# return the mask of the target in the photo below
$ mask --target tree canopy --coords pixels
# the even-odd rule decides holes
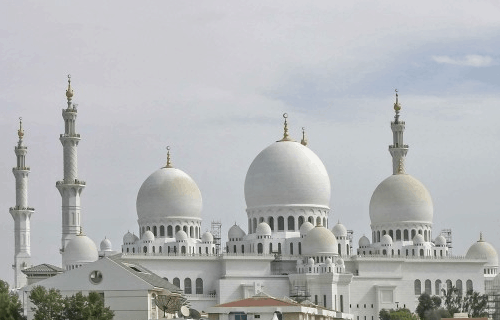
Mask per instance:
[[[379,319],[382,320],[417,320],[419,319],[417,315],[411,313],[409,309],[403,308],[401,308],[396,310],[392,309],[388,310],[386,309],[382,309],[379,313]]]
[[[19,300],[17,294],[9,292],[9,285],[4,281],[0,279],[0,320],[22,320],[26,319],[23,314],[22,306]]]
[[[79,292],[72,296],[62,297],[59,290],[53,289],[47,290],[41,286],[36,286],[31,292],[29,297],[33,304],[34,318],[36,320],[52,319],[53,320],[109,320],[113,319],[114,313],[109,308],[104,306],[104,302],[100,294],[96,292],[91,292],[86,296]]]

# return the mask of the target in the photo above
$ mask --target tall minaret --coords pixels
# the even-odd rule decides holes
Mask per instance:
[[[405,158],[408,151],[408,145],[404,144],[403,136],[405,128],[405,122],[399,119],[399,113],[401,109],[401,105],[398,101],[398,92],[396,89],[396,101],[394,104],[395,116],[395,120],[391,122],[391,127],[393,134],[393,145],[389,145],[389,151],[393,159],[393,174],[405,174]]]
[[[10,213],[14,220],[15,228],[14,232],[15,236],[15,252],[13,270],[14,268],[14,288],[21,288],[27,284],[27,276],[20,271],[31,266],[30,239],[30,220],[31,216],[34,212],[34,208],[28,207],[28,176],[31,169],[25,165],[25,159],[27,152],[27,148],[23,143],[24,131],[22,127],[22,118],[20,118],[20,126],[18,132],[19,140],[17,146],[15,146],[15,152],[17,159],[17,166],[12,169],[16,180],[16,206],[10,208]]]
[[[62,198],[62,230],[61,247],[60,252],[63,253],[66,245],[72,238],[81,233],[81,216],[80,197],[85,185],[84,181],[78,180],[77,157],[77,147],[80,140],[80,135],[76,133],[75,126],[77,114],[77,105],[72,103],[73,91],[71,87],[71,78],[68,74],[68,87],[66,91],[67,103],[68,107],[62,110],[62,114],[65,124],[65,133],[60,135],[60,140],[63,146],[64,179],[56,182],[56,186],[60,193]]]

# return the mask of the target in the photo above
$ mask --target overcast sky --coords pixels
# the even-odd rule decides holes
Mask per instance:
[[[388,146],[393,141],[389,123],[393,118],[394,88],[400,89],[401,116],[406,122],[405,140],[410,146],[405,169],[427,186],[434,200],[434,237],[445,227],[453,230],[453,254],[463,255],[483,230],[485,239],[500,249],[500,169],[498,162],[500,151],[500,4],[496,1],[447,1],[195,1],[83,1],[77,2],[45,1],[1,2],[0,7],[0,189],[0,242],[6,244],[0,254],[0,278],[13,282],[14,226],[8,208],[15,205],[15,180],[11,170],[16,162],[13,150],[17,140],[18,116],[24,119],[27,164],[31,167],[28,204],[36,209],[31,230],[33,264],[48,263],[60,266],[61,199],[54,183],[62,178],[62,147],[57,137],[65,130],[60,110],[65,107],[66,74],[70,73],[78,107],[77,131],[83,136],[78,148],[79,178],[88,183],[82,195],[82,216],[84,232],[98,245],[106,235],[118,251],[127,230],[138,233],[135,200],[142,182],[166,162],[166,145],[171,146],[173,164],[196,180],[203,197],[203,231],[210,229],[211,220],[222,220],[224,243],[230,226],[236,222],[247,231],[243,186],[247,168],[259,152],[282,136],[282,112],[288,112],[291,135],[300,140],[300,127],[306,127],[310,148],[322,159],[329,173],[332,186],[330,226],[338,220],[354,231],[355,245],[362,234],[370,235],[369,202],[374,188],[393,171]]]

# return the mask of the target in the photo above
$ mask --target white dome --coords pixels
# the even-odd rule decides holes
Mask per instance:
[[[328,258],[325,260],[325,264],[330,265],[332,264],[332,259],[330,258]]]
[[[419,234],[416,234],[413,239],[413,244],[416,245],[417,245],[425,243],[425,239],[424,239],[423,235]]]
[[[123,243],[125,244],[134,243],[139,239],[136,235],[129,232],[127,232],[123,237]]]
[[[142,235],[142,239],[140,240],[147,241],[153,241],[155,238],[154,233],[149,230],[148,230]]]
[[[187,233],[185,231],[181,230],[180,230],[175,234],[175,238],[177,242],[186,241],[188,238]]]
[[[380,183],[372,195],[369,208],[371,223],[372,225],[383,224],[392,224],[402,222],[409,222],[432,223],[433,215],[433,205],[431,197],[428,191],[422,183],[410,175],[406,174],[397,174],[389,177]]]
[[[81,234],[76,236],[70,240],[64,249],[63,256],[63,261],[64,266],[81,264],[88,263],[98,260],[98,251],[95,243],[85,235]]]
[[[211,233],[207,231],[208,232],[206,232],[202,235],[201,240],[203,242],[213,242],[213,238],[214,239],[212,234]]]
[[[308,205],[328,207],[330,200],[330,181],[325,167],[317,155],[308,148],[297,142],[287,141],[280,141],[271,145],[258,154],[250,166],[246,176],[244,189],[247,208],[280,205]]]
[[[481,236],[479,241],[473,244],[468,250],[466,254],[466,258],[473,259],[487,259],[485,266],[498,266],[499,261],[497,252],[495,248],[489,243],[484,241]]]
[[[438,246],[446,246],[447,243],[445,237],[442,235],[438,235],[440,236],[436,237],[435,241],[435,245]]]
[[[344,266],[344,260],[342,258],[338,258],[336,261],[336,265],[340,266]]]
[[[181,170],[174,168],[161,168],[156,171],[147,178],[142,185],[139,191],[136,202],[137,212],[139,219],[147,219],[169,217],[194,218],[201,218],[202,200],[200,190],[192,178]]]
[[[112,245],[110,240],[106,238],[102,240],[100,244],[100,250],[103,251],[112,251]]]
[[[244,238],[246,234],[239,226],[235,224],[236,225],[231,226],[231,227],[228,232],[228,238],[231,239],[240,239]]]
[[[304,240],[303,246],[304,248],[304,255],[332,255],[338,253],[337,244],[335,237],[331,231],[322,226],[318,226],[308,232]]]
[[[307,234],[310,230],[314,229],[314,225],[307,221],[301,225],[301,226],[299,230],[301,236],[306,236]]]
[[[381,244],[385,246],[392,245],[393,243],[393,241],[391,237],[387,234],[386,234],[382,236],[381,240]]]
[[[314,265],[314,259],[313,258],[309,258],[308,261],[308,265]]]
[[[361,248],[370,246],[370,240],[364,235],[359,239],[358,245],[360,248],[361,246]]]
[[[344,225],[339,222],[339,223],[336,224],[332,229],[333,234],[337,237],[347,237],[347,230]]]
[[[256,230],[256,234],[262,236],[270,236],[272,233],[272,231],[269,225],[265,222],[262,222],[258,224]]]

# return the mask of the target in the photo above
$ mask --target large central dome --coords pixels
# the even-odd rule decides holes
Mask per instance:
[[[375,190],[371,198],[369,210],[372,225],[383,224],[391,224],[403,222],[412,222],[432,224],[433,214],[433,204],[430,194],[423,184],[415,178],[408,174],[395,174],[382,181]]]
[[[266,148],[254,159],[247,173],[244,188],[247,208],[287,205],[304,205],[323,206],[328,208],[330,200],[330,180],[325,167],[317,155],[308,148],[297,142],[291,141],[279,141]]]
[[[183,171],[175,168],[170,168],[164,167],[156,171],[149,176],[142,185],[138,193],[136,205],[139,219],[163,218],[167,217],[196,218],[201,218],[202,201],[201,192],[193,179]]]

